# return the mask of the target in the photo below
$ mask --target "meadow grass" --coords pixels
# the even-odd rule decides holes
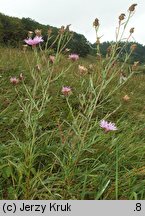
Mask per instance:
[[[0,132],[1,136],[0,145],[0,199],[7,199],[90,199],[145,199],[144,177],[145,173],[145,138],[144,134],[145,130],[145,122],[144,85],[145,76],[142,74],[137,74],[132,71],[127,63],[130,54],[126,54],[124,62],[122,63],[118,61],[119,33],[123,19],[119,17],[119,25],[115,45],[112,43],[111,52],[104,59],[99,52],[99,43],[97,43],[97,58],[90,56],[73,61],[67,57],[69,55],[62,52],[66,44],[65,39],[69,40],[69,36],[59,34],[57,39],[60,40],[55,55],[55,59],[52,63],[47,48],[45,50],[38,46],[24,51],[19,49],[1,48],[0,53],[0,80],[1,84],[0,105]],[[100,122],[102,119],[114,122],[118,130],[105,132],[100,126]],[[15,76],[19,78],[19,84],[10,83],[10,78]],[[96,19],[94,25],[98,39],[98,32],[99,24]],[[62,87],[70,87],[70,92],[63,94]],[[120,73],[124,72],[126,79],[120,82]],[[125,29],[132,14],[130,10],[128,20],[123,24]],[[79,70],[79,65],[82,66],[88,70]]]

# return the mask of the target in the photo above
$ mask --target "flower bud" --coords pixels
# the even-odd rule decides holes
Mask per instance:
[[[94,27],[98,27],[99,25],[99,19],[97,17],[93,23],[93,25]]]
[[[48,31],[48,37],[49,35],[49,38],[52,33],[52,28],[49,28]]]
[[[130,51],[134,51],[137,47],[137,44],[132,44],[130,48],[132,50]]]
[[[128,10],[131,12],[133,12],[134,11],[136,6],[138,5],[136,4],[132,4],[129,8]]]
[[[41,35],[41,30],[37,29],[35,31],[36,36],[40,37]]]
[[[123,13],[119,16],[119,21],[120,21],[124,20],[126,15]]]
[[[134,33],[134,27],[130,29],[130,34]]]
[[[31,38],[33,35],[33,31],[28,31],[28,38]]]
[[[59,28],[59,33],[62,34],[65,32],[65,27],[63,26],[61,26],[60,30]]]

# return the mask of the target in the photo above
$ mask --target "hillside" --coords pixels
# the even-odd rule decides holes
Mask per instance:
[[[53,37],[51,41],[50,39],[50,44],[52,43],[54,38],[57,37],[59,30],[58,28],[49,25],[45,25],[41,24],[30,18],[25,18],[19,19],[21,18],[11,17],[0,13],[0,46],[5,46],[20,47],[23,43],[23,41],[27,36],[28,31],[34,31],[37,29],[41,29],[45,42],[47,37],[48,29],[52,29]],[[76,53],[83,57],[87,56],[88,54],[95,55],[96,55],[96,43],[92,45],[90,42],[88,42],[84,35],[73,32],[73,36],[69,43],[68,42],[67,48],[71,49],[71,53]],[[138,43],[135,44],[137,44],[137,48],[135,52],[132,55],[129,63],[133,63],[135,61],[140,61],[140,63],[145,63],[145,46],[142,45]],[[105,57],[107,53],[107,48],[109,47],[112,42],[104,42],[100,44],[100,50],[103,57]],[[127,51],[129,54],[130,45],[131,47],[132,42],[128,42],[125,52]],[[55,50],[57,46],[57,42],[53,48]],[[123,60],[121,55],[119,60]],[[123,42],[122,45],[120,46],[123,46]],[[93,47],[93,49],[90,48]]]
[[[53,36],[52,41],[49,42],[52,43],[53,39],[53,38],[57,37],[57,36],[59,29],[55,27],[53,27],[49,25],[43,25],[29,18],[23,18],[21,19],[4,15],[5,14],[0,13],[0,45],[3,46],[3,45],[15,47],[20,47],[23,43],[23,41],[27,36],[28,31],[34,31],[37,29],[41,29],[45,41],[47,40],[46,38],[48,31],[48,29],[51,29],[52,31]],[[90,48],[87,40],[83,35],[73,32],[73,36],[70,43],[68,44],[68,48],[71,48],[72,53],[73,52],[77,52],[81,57],[85,56],[90,53]],[[54,49],[57,47],[57,44],[55,44]]]

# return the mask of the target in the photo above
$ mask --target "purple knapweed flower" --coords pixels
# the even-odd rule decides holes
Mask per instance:
[[[100,127],[104,129],[105,133],[108,133],[106,132],[117,130],[117,126],[116,128],[115,123],[108,122],[104,120],[101,120],[100,123]]]
[[[79,55],[75,54],[70,54],[69,57],[69,59],[73,61],[77,61],[79,59]]]
[[[61,93],[62,91],[63,95],[68,96],[71,92],[71,88],[69,87],[62,87]]]
[[[35,36],[32,40],[32,38],[25,39],[24,41],[29,45],[34,46],[38,44],[39,44],[39,43],[44,41],[42,38],[42,37]]]
[[[15,85],[19,83],[19,79],[15,77],[11,77],[10,79],[10,83],[13,83],[11,84]]]

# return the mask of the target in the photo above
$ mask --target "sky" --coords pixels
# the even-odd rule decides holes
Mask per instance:
[[[145,1],[143,0],[108,0],[38,0],[0,0],[0,12],[6,15],[22,18],[23,17],[27,18],[28,17],[42,24],[54,26],[59,28],[63,25],[71,24],[71,30],[84,35],[87,39],[89,41],[93,43],[96,39],[95,31],[92,24],[96,17],[99,19],[100,25],[98,36],[101,37],[101,42],[106,41],[115,40],[115,34],[116,28],[118,24],[118,16],[122,13],[128,14],[128,9],[130,5],[136,3],[138,4],[134,15],[130,21],[125,37],[127,37],[130,28],[134,26],[135,30],[132,40],[141,44],[145,45],[145,28],[144,24],[145,20]]]

